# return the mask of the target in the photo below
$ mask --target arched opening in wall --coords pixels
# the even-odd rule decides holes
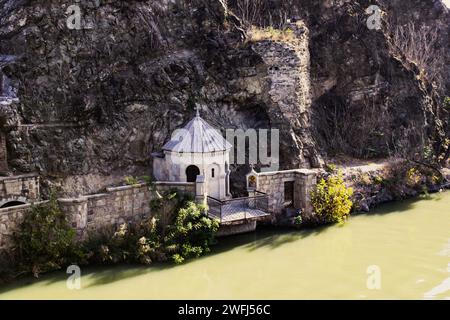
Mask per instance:
[[[197,176],[200,175],[200,171],[198,167],[194,165],[191,165],[186,168],[187,183],[188,182],[196,182]]]
[[[11,201],[6,203],[1,206],[0,205],[0,209],[2,208],[6,208],[18,206],[26,204],[26,203],[19,201]]]
[[[294,185],[294,181],[288,181],[284,182],[284,207],[287,208],[293,208],[294,206],[294,190],[295,186]]]

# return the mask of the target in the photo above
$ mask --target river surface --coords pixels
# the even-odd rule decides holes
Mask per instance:
[[[63,272],[48,274],[37,280],[26,278],[0,289],[0,299],[314,299],[450,299],[450,193],[446,192],[419,199],[385,205],[368,214],[354,216],[342,227],[336,226],[304,231],[262,229],[254,233],[222,239],[219,245],[215,246],[212,254],[179,266],[165,264],[148,267],[125,266],[82,269],[81,290],[68,290],[66,283],[67,275]]]

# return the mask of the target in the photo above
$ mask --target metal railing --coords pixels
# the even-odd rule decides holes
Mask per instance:
[[[230,222],[255,218],[266,216],[268,211],[268,198],[267,194],[255,190],[255,196],[237,198],[226,200],[221,200],[208,196],[207,201],[209,209],[208,210],[209,215],[220,220],[221,223]]]

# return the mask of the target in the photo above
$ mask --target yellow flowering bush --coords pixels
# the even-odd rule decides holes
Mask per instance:
[[[338,173],[330,176],[326,180],[322,178],[316,186],[311,195],[312,204],[315,214],[320,220],[323,223],[344,223],[350,214],[353,203],[350,199],[353,193],[353,188],[347,188],[344,182],[343,176],[341,172]]]
[[[406,176],[406,182],[408,186],[412,187],[417,185],[420,184],[422,178],[421,174],[419,170],[413,167],[408,170]]]

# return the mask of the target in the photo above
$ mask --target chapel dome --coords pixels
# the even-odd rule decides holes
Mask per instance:
[[[232,145],[222,136],[220,132],[209,124],[197,114],[197,116],[189,122],[183,128],[176,131],[169,142],[166,143],[163,147],[163,151],[177,152],[182,153],[204,153],[226,151],[232,148]]]

